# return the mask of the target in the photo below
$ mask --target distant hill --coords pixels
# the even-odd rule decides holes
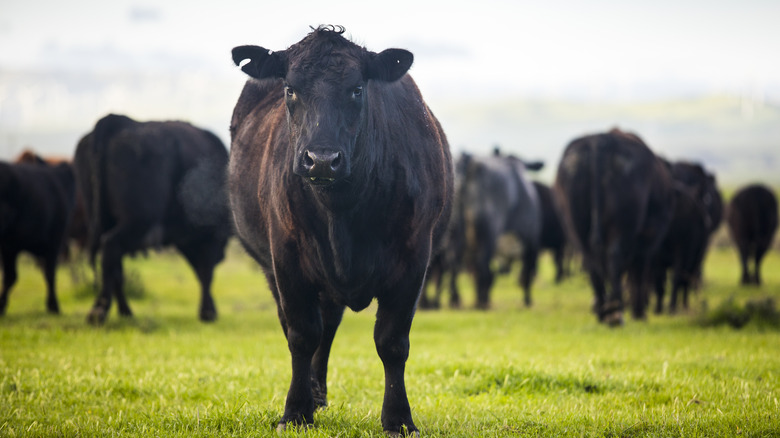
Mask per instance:
[[[780,107],[762,102],[730,96],[709,96],[696,98],[645,102],[608,102],[604,103],[531,100],[516,98],[497,101],[443,101],[431,103],[431,107],[442,123],[455,153],[463,150],[488,154],[496,144],[506,151],[528,158],[545,160],[547,165],[539,177],[544,180],[552,180],[559,159],[565,147],[572,139],[585,134],[599,132],[615,127],[636,132],[658,153],[672,160],[690,160],[699,161],[716,172],[721,182],[732,185],[757,180],[780,186]]]

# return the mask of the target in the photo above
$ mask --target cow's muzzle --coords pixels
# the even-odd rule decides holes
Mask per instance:
[[[346,177],[348,167],[344,156],[340,151],[324,150],[305,150],[300,159],[299,164],[296,168],[298,174],[308,180],[311,184],[320,185],[329,185],[342,178]]]

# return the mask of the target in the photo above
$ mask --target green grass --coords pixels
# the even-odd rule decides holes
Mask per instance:
[[[549,256],[544,254],[534,290],[535,307],[525,310],[513,277],[501,277],[493,293],[493,310],[484,313],[474,310],[418,312],[411,333],[412,348],[406,371],[408,393],[416,424],[424,436],[481,437],[657,437],[780,437],[780,331],[751,323],[738,330],[726,325],[703,327],[697,323],[699,311],[673,317],[651,315],[647,322],[629,321],[617,330],[598,325],[589,311],[591,291],[581,274],[555,286]],[[276,436],[275,426],[282,413],[290,376],[289,355],[265,281],[253,262],[234,248],[216,271],[214,293],[220,315],[218,322],[204,325],[197,320],[198,291],[194,275],[180,257],[169,252],[126,261],[127,271],[136,272],[142,293],[130,301],[136,318],[121,320],[113,309],[106,326],[97,329],[84,322],[93,300],[64,266],[57,276],[62,316],[45,314],[43,279],[31,259],[25,259],[5,317],[0,318],[0,436],[157,436],[161,437]],[[360,313],[347,312],[334,344],[329,375],[329,407],[315,414],[316,429],[286,432],[284,436],[329,437],[383,436],[379,419],[383,388],[382,368],[372,341],[374,307]],[[780,298],[780,256],[775,251],[765,260],[763,288],[740,288],[737,257],[731,248],[717,248],[708,255],[703,289],[694,297],[692,307],[714,309],[731,298],[737,304],[766,297]],[[474,301],[468,277],[460,278],[467,307]]]

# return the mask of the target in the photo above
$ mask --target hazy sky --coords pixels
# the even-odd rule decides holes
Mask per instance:
[[[410,49],[416,57],[410,72],[443,125],[454,149],[488,150],[497,142],[510,151],[555,163],[565,143],[576,135],[617,126],[640,131],[655,149],[680,157],[692,149],[708,163],[733,163],[733,154],[717,155],[715,150],[739,150],[739,156],[752,160],[742,168],[754,170],[755,164],[779,162],[774,108],[780,107],[780,0],[553,0],[535,1],[513,0],[447,1],[401,0],[379,2],[342,0],[251,1],[227,0],[0,0],[0,159],[11,159],[27,146],[42,153],[69,156],[82,135],[90,131],[98,119],[111,111],[142,120],[186,120],[215,132],[228,145],[230,116],[246,76],[231,62],[231,48],[253,43],[275,51],[289,47],[319,24],[344,24],[348,37],[376,52],[392,46]],[[604,105],[694,98],[724,93],[737,98],[737,109],[724,109],[713,118],[689,120],[684,128],[666,110],[627,115],[599,107]],[[565,116],[533,105],[538,101],[575,103],[561,108]],[[666,103],[673,115],[688,117],[687,109]]]
[[[305,0],[287,1],[186,0],[178,1],[120,0],[0,0],[0,69],[30,68],[175,70],[210,69],[225,75],[236,75],[228,54],[233,46],[253,43],[272,49],[283,49],[305,36],[309,26],[324,23],[343,24],[354,40],[376,51],[392,46],[410,48],[417,56],[412,71],[424,92],[474,96],[516,94],[551,97],[606,98],[651,98],[655,96],[720,92],[763,94],[780,99],[780,0],[712,0],[582,1],[572,0],[516,1],[486,0],[465,2],[408,0],[378,2]]]

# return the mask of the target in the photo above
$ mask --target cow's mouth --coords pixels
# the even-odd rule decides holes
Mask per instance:
[[[311,184],[320,186],[329,185],[335,182],[335,178],[321,177],[309,177],[308,179]]]

